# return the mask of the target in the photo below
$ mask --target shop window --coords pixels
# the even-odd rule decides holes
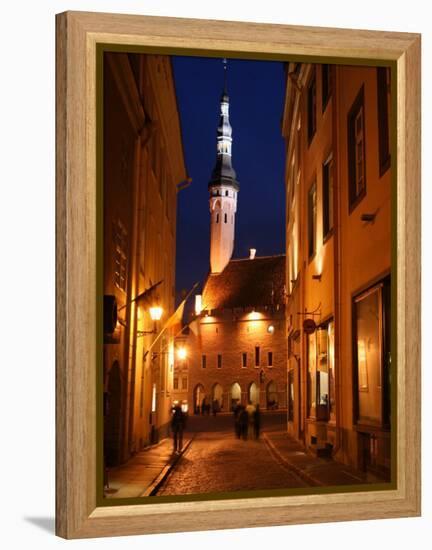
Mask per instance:
[[[307,372],[308,376],[307,385],[307,393],[308,415],[310,417],[316,417],[316,348],[316,333],[308,334],[307,347],[307,353],[308,365]]]
[[[335,407],[334,361],[334,325],[333,321],[329,321],[316,329],[315,333],[308,335],[308,410],[309,416],[321,420],[327,420],[334,417]]]
[[[152,413],[156,412],[157,406],[157,390],[156,383],[153,383],[152,388],[152,394],[151,407],[151,411]]]
[[[288,421],[294,421],[294,395],[295,397],[294,390],[294,372],[295,371],[291,370],[288,373]]]
[[[387,279],[356,297],[353,304],[353,340],[354,385],[355,391],[354,399],[355,405],[355,419],[358,424],[376,426],[388,426],[390,421],[390,312],[390,281]]]
[[[389,67],[377,67],[377,92],[378,114],[379,149],[379,157],[380,177],[384,174],[390,166],[391,155],[390,152],[390,123],[389,125],[391,108],[391,83],[390,79],[391,75],[391,71]]]
[[[333,161],[331,155],[323,165],[322,170],[323,200],[323,207],[322,211],[323,219],[323,239],[326,240],[330,235],[333,228]]]
[[[365,151],[365,126],[364,103],[364,91],[362,87],[353,104],[348,114],[348,155],[349,177],[349,207],[350,211],[357,205],[366,192],[366,174]]]
[[[308,256],[310,260],[315,255],[316,249],[317,211],[317,202],[316,185],[315,181],[311,186],[308,193]]]

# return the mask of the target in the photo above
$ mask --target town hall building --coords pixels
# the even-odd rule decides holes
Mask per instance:
[[[185,353],[177,355],[174,370],[172,399],[181,401],[190,414],[201,412],[209,406],[218,411],[230,412],[237,403],[246,404],[250,401],[264,409],[279,409],[287,407],[287,355],[285,313],[285,255],[259,257],[253,248],[247,258],[232,258],[234,248],[236,211],[240,187],[232,163],[232,130],[229,118],[229,97],[227,93],[226,80],[220,103],[220,117],[217,132],[217,159],[208,185],[210,213],[210,271],[203,285],[202,294],[195,296],[195,311],[185,320],[186,326],[181,336],[176,339],[177,349],[184,348]]]

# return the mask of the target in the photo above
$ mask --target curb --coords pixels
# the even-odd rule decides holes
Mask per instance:
[[[309,474],[286,459],[280,452],[271,440],[270,440],[265,432],[262,433],[265,442],[268,446],[271,451],[275,454],[278,459],[290,469],[299,477],[304,481],[312,486],[325,486],[325,484],[320,481]]]
[[[180,453],[175,455],[170,461],[162,470],[158,476],[155,479],[140,496],[141,497],[155,496],[157,492],[166,480],[169,475],[176,465],[179,460],[188,449],[195,437],[195,434],[186,442],[182,449]]]

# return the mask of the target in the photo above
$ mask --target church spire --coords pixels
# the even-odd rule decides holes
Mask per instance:
[[[209,200],[211,217],[210,258],[211,274],[221,273],[230,260],[233,252],[234,242],[235,217],[237,206],[237,197],[239,186],[232,164],[232,130],[229,119],[229,98],[227,90],[227,62],[224,58],[224,86],[220,102],[220,116],[217,131],[217,156],[215,165],[208,185],[210,196]]]
[[[232,130],[229,119],[229,98],[227,90],[227,60],[223,59],[224,71],[224,86],[220,101],[220,113],[219,124],[217,130],[217,152],[216,163],[212,173],[209,185],[209,189],[222,184],[230,185],[238,191],[239,185],[236,179],[236,174],[232,166]]]

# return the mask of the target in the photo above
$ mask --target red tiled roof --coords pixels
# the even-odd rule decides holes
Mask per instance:
[[[210,274],[205,284],[203,294],[203,308],[210,310],[228,308],[270,306],[284,303],[285,267],[285,254],[276,256],[261,257],[231,260],[221,274]]]

